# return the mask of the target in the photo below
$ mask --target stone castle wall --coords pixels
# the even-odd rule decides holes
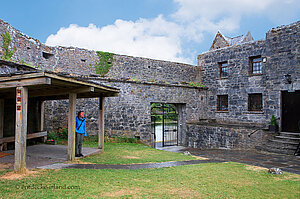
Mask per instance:
[[[95,77],[95,81],[120,88],[121,92],[118,97],[106,98],[105,105],[105,131],[107,135],[139,136],[143,140],[149,143],[151,132],[150,103],[156,102],[180,104],[184,110],[183,129],[180,140],[180,144],[201,148],[253,148],[265,142],[269,134],[261,130],[250,136],[254,131],[268,124],[272,114],[281,120],[281,92],[292,89],[300,91],[300,78],[299,27],[299,22],[273,29],[267,32],[265,40],[254,41],[238,45],[215,50],[198,55],[198,66],[120,55],[114,55],[113,65],[105,78]],[[1,35],[6,29],[12,36],[11,48],[16,49],[12,59],[26,62],[44,69],[60,72],[68,72],[76,74],[97,76],[90,67],[100,60],[96,52],[78,48],[68,47],[49,47],[36,40],[29,37],[16,30],[8,24],[0,20],[0,31]],[[46,103],[46,126],[50,131],[56,128],[67,126],[66,116],[68,101],[51,101]],[[98,111],[92,108],[98,103],[97,99],[78,99],[76,109],[85,111],[88,122],[88,132],[92,135],[97,133]],[[263,111],[259,112],[248,111],[248,96],[252,93],[262,93],[263,101]],[[250,75],[250,68],[249,57],[258,55],[263,58],[262,69],[262,74],[257,76]],[[217,112],[217,95],[224,95],[228,95],[229,112]],[[227,61],[229,68],[229,77],[225,79],[219,79],[219,62]],[[198,88],[189,86],[188,82],[200,82],[208,88]],[[284,74],[291,74],[294,83],[288,84],[284,78]],[[0,46],[2,41],[0,36]]]
[[[267,128],[273,114],[281,125],[281,91],[294,90],[300,90],[300,37],[299,33],[300,29],[300,21],[286,26],[275,28],[267,32],[265,40],[261,40],[215,50],[198,55],[198,64],[201,68],[203,73],[202,80],[203,84],[208,86],[207,96],[208,100],[207,118],[202,119],[216,120],[217,124],[222,124],[223,128],[219,127],[213,128],[209,125],[203,124],[190,124],[188,139],[192,140],[197,138],[194,145],[201,148],[206,146],[215,147],[224,146],[228,139],[226,147],[233,148],[242,148],[246,146],[251,149],[257,143],[261,143],[267,135],[265,131],[258,131],[256,134],[264,133],[265,136],[251,136],[251,140],[247,143],[247,136],[242,136],[262,127]],[[253,93],[262,93],[263,110],[259,112],[248,111],[248,95]],[[261,75],[251,75],[249,57],[260,55],[263,59]],[[228,111],[217,111],[217,95],[228,95]],[[219,79],[219,62],[228,61],[229,71],[229,77],[225,79]],[[242,126],[246,123],[250,124],[251,129],[247,128],[242,131],[231,127],[226,127],[226,125],[235,124]],[[283,75],[290,74],[293,80],[292,84],[288,84]]]
[[[184,104],[186,115],[183,127],[187,121],[198,120],[206,112],[202,110],[206,107],[205,89],[189,86],[190,82],[200,82],[200,68],[191,65],[122,55],[114,55],[113,65],[103,79],[95,77],[95,81],[122,89],[118,97],[106,98],[104,107],[105,117],[105,131],[107,135],[122,135],[131,137],[138,136],[149,144],[151,133],[151,123],[150,104],[154,102]],[[6,23],[0,20],[0,34],[8,31],[13,39],[9,47],[16,50],[12,58],[18,62],[21,61],[35,66],[41,69],[84,75],[92,75],[96,76],[95,71],[91,66],[95,65],[100,59],[95,51],[70,47],[50,47],[43,44],[37,40],[27,36]],[[59,101],[49,101],[45,103],[45,126],[48,131],[54,131],[60,128],[68,127],[66,118],[68,107],[68,100],[61,100]],[[98,126],[98,110],[93,108],[99,103],[96,99],[77,99],[77,110],[82,110],[86,113],[88,132],[91,136],[97,134]],[[0,44],[3,40],[0,36]]]
[[[12,41],[9,48],[16,50],[13,55],[13,59],[18,62],[22,61],[29,64],[36,66],[39,68],[59,72],[67,72],[80,74],[84,75],[95,74],[94,70],[90,68],[93,66],[99,61],[96,51],[79,48],[69,47],[50,47],[20,32],[4,21],[0,20],[0,35],[7,31],[11,34]],[[122,55],[114,55],[113,65],[110,70],[106,75],[108,77],[118,79],[131,79],[147,81],[152,81],[168,83],[175,83],[198,82],[200,81],[200,72],[197,66],[160,60],[156,60],[145,58]],[[2,47],[2,37],[0,37],[0,44]],[[49,56],[46,58],[42,55]]]

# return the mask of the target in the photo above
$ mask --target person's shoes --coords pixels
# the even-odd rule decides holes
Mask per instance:
[[[75,157],[81,157],[80,154],[75,154]]]
[[[80,157],[83,157],[83,154],[79,154]]]

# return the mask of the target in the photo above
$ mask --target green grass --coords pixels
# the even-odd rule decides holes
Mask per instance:
[[[228,163],[206,163],[195,165],[190,165],[167,168],[132,170],[102,170],[80,169],[42,170],[37,170],[36,175],[28,175],[22,178],[10,180],[1,178],[3,175],[16,175],[8,170],[0,171],[0,198],[281,198],[299,198],[300,194],[300,175],[292,174],[284,172],[283,176],[270,174],[265,170],[238,163],[230,162]],[[195,157],[163,151],[160,151],[143,145],[130,143],[105,143],[105,153],[94,155],[81,159],[82,161],[95,163],[108,164],[119,164],[153,162],[158,162],[193,159]],[[98,143],[90,139],[84,142],[84,146],[96,147]],[[72,185],[74,189],[66,189]]]
[[[282,175],[275,175],[269,174],[265,171],[260,171],[247,170],[247,165],[236,163],[229,163],[212,163],[174,167],[170,168],[134,170],[84,170],[74,169],[48,170],[42,171],[39,175],[28,177],[18,180],[0,180],[0,198],[94,198],[109,198],[113,197],[118,198],[281,198],[299,198],[300,194],[300,184],[299,175],[285,173]],[[79,186],[79,189],[26,189],[26,187],[38,187],[42,185],[44,187],[53,185],[60,186]]]
[[[176,161],[193,160],[197,158],[191,156],[187,156],[182,154],[170,152],[158,150],[144,145],[132,143],[105,143],[104,153],[97,154],[86,157],[79,160],[92,163],[105,164],[127,164],[140,163],[159,162]],[[97,143],[87,142],[83,145],[86,146],[93,147],[97,146]]]
[[[176,161],[195,160],[196,158],[192,156],[187,156],[180,153],[176,153],[158,150],[145,145],[134,143],[105,143],[104,148],[104,153],[95,154],[87,157],[82,158],[79,160],[87,163],[108,164],[131,164],[140,163],[161,162]],[[83,147],[87,147],[96,148],[98,147],[98,142],[92,137],[86,137],[83,143]],[[66,144],[66,140],[59,140],[58,143],[61,144]]]

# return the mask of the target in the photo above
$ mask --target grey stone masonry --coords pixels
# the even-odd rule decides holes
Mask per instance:
[[[105,116],[105,132],[109,135],[139,136],[144,141],[149,143],[151,134],[151,122],[150,105],[153,102],[170,103],[182,104],[186,110],[186,116],[183,126],[185,126],[186,120],[197,120],[205,114],[206,92],[205,88],[191,86],[191,83],[200,83],[201,76],[201,72],[197,66],[173,62],[121,55],[113,55],[113,65],[105,76],[101,78],[95,72],[94,65],[99,61],[99,57],[95,51],[71,47],[50,47],[20,32],[4,21],[0,20],[0,35],[7,31],[11,34],[12,41],[9,48],[15,49],[12,59],[18,62],[23,62],[39,68],[59,72],[64,72],[78,75],[95,76],[94,81],[96,81],[120,88],[121,92],[118,97],[106,99],[104,108]],[[53,131],[67,126],[66,113],[67,111],[68,101],[47,101],[45,104],[45,128],[49,131]],[[81,99],[77,101],[77,110],[83,110],[86,114],[89,135],[96,135],[98,128],[98,110],[93,108],[98,103],[98,99],[93,99],[85,100]],[[0,36],[0,46],[3,40]],[[182,142],[185,144],[184,138],[181,138]]]
[[[215,119],[223,122],[227,121],[236,122],[252,122],[264,124],[269,121],[272,115],[280,118],[280,95],[282,90],[288,90],[291,86],[296,90],[300,90],[300,38],[299,34],[300,28],[300,22],[286,26],[284,26],[270,30],[266,35],[266,39],[247,43],[235,46],[219,49],[198,55],[198,64],[202,71],[202,82],[209,87],[208,96],[208,118]],[[262,93],[263,101],[263,112],[254,112],[248,111],[248,94],[252,93]],[[262,75],[251,75],[250,70],[250,58],[254,56],[261,56],[263,60],[262,65]],[[217,95],[224,95],[228,95],[228,112],[223,112],[217,111]],[[222,80],[219,76],[219,62],[224,62],[225,61],[228,63],[229,77]],[[291,74],[293,81],[292,85],[287,84],[284,78],[284,74]]]
[[[300,90],[300,21],[292,24],[275,28],[267,32],[264,40],[253,41],[242,44],[209,51],[198,56],[198,65],[201,69],[202,73],[202,83],[208,86],[207,105],[207,118],[202,119],[216,122],[214,127],[205,123],[200,124],[198,123],[189,124],[187,137],[189,145],[202,148],[216,148],[220,147],[231,148],[253,148],[267,141],[268,136],[267,132],[259,129],[266,129],[270,121],[271,116],[274,115],[278,120],[279,125],[281,125],[281,92],[289,90]],[[248,111],[248,104],[249,94],[254,94],[259,92],[262,96],[262,111]],[[251,74],[250,59],[256,56],[261,56],[262,60],[262,73],[257,75]],[[228,111],[217,111],[218,102],[217,101],[218,95],[228,95]],[[220,78],[220,72],[219,63],[228,62],[228,77],[224,78]],[[291,75],[292,82],[290,85],[285,78],[286,73]],[[250,137],[244,136],[250,133],[255,133]],[[231,125],[240,126],[239,128],[235,127],[227,127]]]

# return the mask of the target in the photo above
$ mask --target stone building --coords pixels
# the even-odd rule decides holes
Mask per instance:
[[[105,133],[110,136],[115,135],[133,137],[138,137],[149,144],[155,141],[153,134],[153,124],[152,105],[157,105],[162,107],[172,107],[177,116],[176,139],[176,144],[200,148],[246,148],[251,149],[262,148],[270,144],[268,139],[282,141],[266,130],[272,115],[277,116],[281,131],[287,131],[298,132],[294,123],[291,125],[291,114],[296,122],[300,114],[297,112],[290,114],[290,111],[299,110],[299,92],[300,88],[299,71],[299,22],[273,29],[267,32],[265,40],[254,41],[249,31],[245,36],[230,38],[218,33],[209,52],[198,55],[198,66],[123,55],[111,54],[112,59],[106,62],[112,66],[105,75],[99,75],[96,67],[101,61],[99,54],[95,51],[71,47],[49,47],[17,30],[0,19],[0,33],[9,32],[12,38],[10,48],[15,50],[12,57],[15,61],[29,64],[41,69],[67,73],[120,89],[119,96],[106,99],[105,108]],[[54,131],[59,127],[67,127],[67,121],[65,120],[68,101],[46,101],[45,106],[45,128],[49,131]],[[88,133],[96,136],[98,113],[92,108],[94,103],[98,103],[93,99],[81,99],[76,101],[78,109],[85,111],[88,122]],[[293,108],[288,104],[291,100],[295,101]],[[166,114],[164,108],[156,114]],[[168,129],[166,125],[162,132],[167,134]],[[0,46],[3,40],[0,36]],[[163,119],[169,117],[162,115]]]
[[[298,134],[290,134],[284,132],[290,132],[299,133],[298,123],[300,119],[300,42],[300,21],[292,24],[275,28],[267,32],[265,40],[250,41],[236,45],[211,50],[198,56],[198,65],[201,69],[202,73],[202,83],[208,87],[207,100],[208,104],[207,117],[199,121],[198,124],[189,125],[187,136],[196,147],[203,147],[248,148],[263,147],[269,150],[292,152],[299,142]],[[281,135],[275,137],[266,131],[272,115],[277,118]],[[270,141],[265,140],[269,137]]]

